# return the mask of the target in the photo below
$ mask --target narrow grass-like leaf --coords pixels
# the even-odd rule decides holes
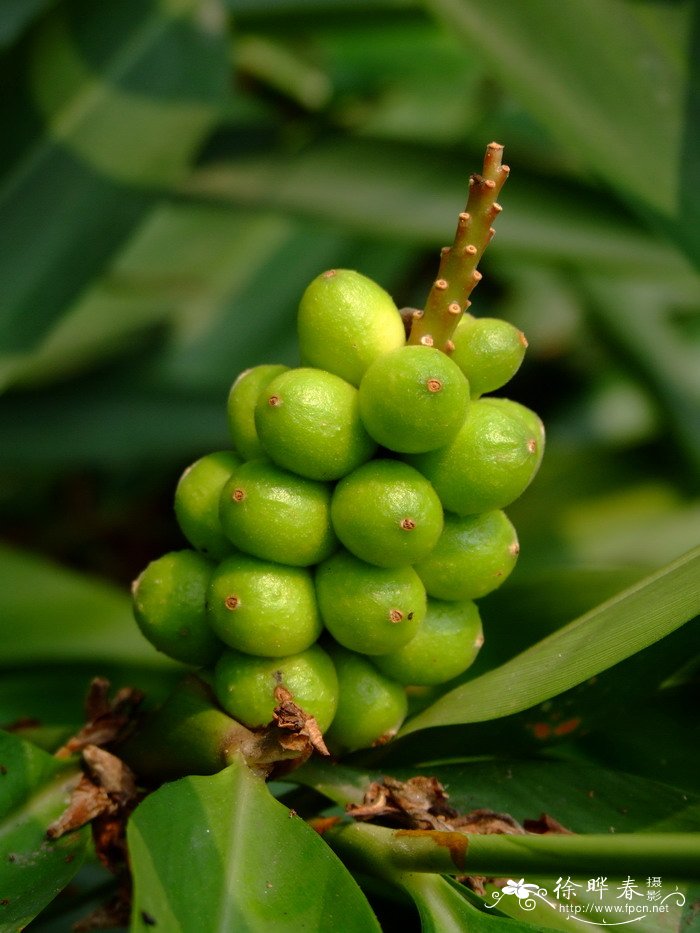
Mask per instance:
[[[29,922],[64,888],[79,869],[84,855],[87,838],[87,830],[70,833],[55,841],[47,840],[46,829],[64,811],[67,795],[79,778],[79,768],[73,763],[60,762],[31,744],[6,733],[0,733],[0,933],[15,933]]]
[[[406,734],[429,727],[491,720],[523,710],[569,689],[621,661],[670,633],[700,612],[700,548],[699,547],[568,625],[500,667],[451,691],[406,724],[400,734]]]
[[[214,933],[242,929],[252,933],[290,933],[337,929],[349,933],[379,932],[379,925],[356,883],[318,835],[302,820],[272,797],[265,784],[240,760],[212,777],[191,777],[163,786],[140,805],[130,821],[128,836],[134,882],[133,931],[148,931],[155,925],[170,932],[198,930]]]

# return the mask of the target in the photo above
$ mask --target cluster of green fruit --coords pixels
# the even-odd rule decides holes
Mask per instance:
[[[522,333],[504,321],[463,315],[447,354],[429,344],[407,345],[404,320],[389,295],[374,282],[351,270],[332,270],[317,277],[303,294],[298,321],[302,367],[262,365],[242,373],[231,388],[227,407],[234,449],[204,456],[185,471],[176,489],[175,512],[192,549],[170,553],[150,564],[134,584],[135,618],[155,646],[177,660],[213,669],[212,685],[224,710],[252,729],[271,722],[277,685],[283,685],[306,712],[314,716],[331,749],[340,752],[380,743],[395,734],[407,712],[406,686],[443,684],[466,671],[484,639],[475,600],[499,586],[513,569],[518,553],[517,533],[502,510],[522,493],[539,467],[545,434],[537,415],[512,400],[481,397],[508,382],[521,363],[527,345]]]

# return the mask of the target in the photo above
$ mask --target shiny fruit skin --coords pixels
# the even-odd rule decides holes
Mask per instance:
[[[297,320],[300,352],[303,364],[332,372],[357,387],[367,368],[375,358],[403,345],[405,340],[404,326],[393,299],[377,283],[353,270],[333,269],[321,274],[310,283],[301,299]]]
[[[200,458],[183,472],[176,488],[174,506],[176,517],[183,533],[193,547],[215,560],[219,560],[232,553],[235,549],[223,531],[219,517],[219,500],[222,488],[232,473],[242,463],[240,458],[234,451],[219,451]]]
[[[202,555],[190,549],[167,553],[149,564],[132,585],[133,608],[136,621],[143,634],[156,648],[175,660],[199,666],[212,664],[225,648],[206,622],[206,594],[214,566]]]
[[[220,519],[222,528],[228,538],[240,551],[263,559],[293,566],[310,566],[328,557],[337,548],[337,540],[332,528],[330,512],[331,490],[328,484],[299,476],[264,460],[254,460],[240,465],[233,473],[222,489],[220,500]]]
[[[322,630],[322,626],[316,603],[313,581],[310,572],[305,568],[281,565],[240,554],[226,559],[217,567],[212,576],[207,597],[208,617],[211,627],[225,644],[241,652],[268,657],[282,657],[303,651],[316,641]]]
[[[330,652],[338,675],[339,695],[337,711],[326,737],[330,749],[336,753],[348,752],[386,742],[395,735],[407,714],[407,697],[403,687],[382,673],[365,657],[336,646]]]
[[[214,670],[214,689],[220,704],[232,716],[250,728],[257,728],[272,722],[274,709],[279,704],[274,693],[278,686],[284,687],[291,693],[295,703],[316,719],[320,730],[324,733],[334,717],[338,700],[338,681],[334,665],[327,653],[316,644],[303,652],[282,658],[255,657],[228,650],[223,653]]]
[[[275,377],[287,371],[288,367],[276,364],[263,364],[244,371],[237,378],[231,387],[227,402],[227,412],[230,433],[235,447],[244,461],[259,458],[265,455],[257,433],[255,422],[255,407],[261,392]]]
[[[346,551],[341,550],[318,566],[316,573],[316,590],[319,608],[324,624],[338,643],[351,650],[370,655],[387,653],[397,649],[414,637],[425,615],[426,599],[424,586],[411,566],[389,569],[367,564]]]
[[[338,480],[374,455],[376,444],[367,433],[360,418],[358,390],[334,374],[311,368],[302,367],[282,374],[272,381],[261,394],[256,407],[256,427],[266,453],[277,465],[311,479],[322,480]]]
[[[372,658],[372,662],[387,676],[404,685],[435,685],[447,682],[467,670],[474,661],[483,642],[482,624],[477,606],[473,601],[445,602],[429,599],[426,616],[415,637],[406,645],[391,654]]]

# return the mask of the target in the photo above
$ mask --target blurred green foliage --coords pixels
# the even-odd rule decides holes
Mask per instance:
[[[507,391],[543,414],[550,446],[538,483],[511,511],[524,545],[515,581],[537,572],[622,569],[634,576],[672,559],[697,542],[700,519],[700,314],[698,153],[697,7],[688,0],[666,3],[607,0],[513,4],[500,0],[275,0],[126,0],[120,4],[62,1],[5,4],[0,12],[2,107],[7,143],[0,155],[0,447],[3,451],[0,502],[6,541],[125,585],[147,561],[181,542],[171,512],[172,489],[183,466],[206,451],[228,447],[224,401],[230,382],[246,366],[268,361],[295,362],[294,308],[308,279],[329,266],[354,267],[379,280],[402,305],[420,306],[485,144],[494,137],[503,142],[513,170],[473,311],[516,322],[531,340],[526,365]],[[2,566],[16,588],[24,585],[10,550]]]

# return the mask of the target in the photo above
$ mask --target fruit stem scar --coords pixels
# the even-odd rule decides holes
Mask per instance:
[[[239,502],[245,499],[246,495],[244,489],[236,488],[232,493],[231,497],[233,501]]]
[[[224,603],[225,607],[230,611],[234,611],[238,608],[239,604],[239,598],[235,595],[230,595],[225,598]]]
[[[436,378],[431,378],[427,380],[426,385],[430,393],[436,393],[442,390],[443,386],[440,380]]]
[[[400,527],[404,530],[413,530],[416,526],[416,522],[412,519],[408,517],[402,519],[400,523]]]
[[[404,617],[402,612],[397,609],[391,609],[389,613],[389,619],[391,623],[396,624],[402,621]]]
[[[273,395],[268,398],[268,405],[271,407],[276,407],[281,404],[281,400],[279,396]]]
[[[530,438],[527,443],[527,448],[530,453],[535,453],[537,448],[537,444],[535,438]]]

